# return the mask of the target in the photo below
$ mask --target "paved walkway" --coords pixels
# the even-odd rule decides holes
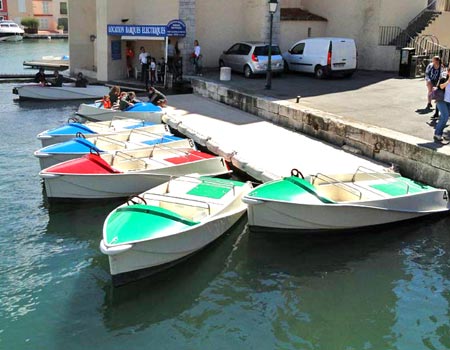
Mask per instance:
[[[231,81],[221,83],[251,94],[270,96],[282,100],[295,101],[297,96],[301,96],[300,105],[339,115],[349,120],[354,120],[390,129],[421,138],[427,140],[432,140],[434,129],[426,124],[434,112],[422,110],[427,105],[425,83],[423,79],[405,79],[391,73],[361,71],[356,73],[351,79],[336,78],[327,80],[316,80],[311,76],[295,73],[290,73],[273,79],[272,90],[264,90],[265,77],[263,76],[252,79],[245,79],[242,75],[233,72]],[[202,79],[207,80],[219,81],[219,71],[212,71],[204,74]]]
[[[213,144],[217,144],[222,151],[231,155],[234,150],[239,161],[247,162],[254,168],[259,169],[277,176],[287,176],[292,168],[297,168],[305,174],[313,174],[321,172],[330,174],[348,172],[353,173],[361,165],[369,168],[381,170],[382,165],[374,161],[345,152],[326,143],[286,129],[265,121],[258,117],[242,111],[211,100],[194,95],[177,95],[170,97],[170,105],[168,114],[173,118],[182,122],[180,130],[190,129],[207,137],[211,137]]]

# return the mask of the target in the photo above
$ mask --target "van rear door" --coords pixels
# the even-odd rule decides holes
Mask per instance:
[[[353,39],[333,39],[332,42],[332,48],[331,67],[332,71],[347,70],[352,70],[356,69],[356,63],[357,59],[356,54],[356,48],[355,43]]]

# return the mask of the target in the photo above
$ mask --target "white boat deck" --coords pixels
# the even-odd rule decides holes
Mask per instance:
[[[200,143],[205,143],[209,150],[232,161],[233,165],[259,180],[266,181],[289,175],[292,168],[297,168],[306,176],[320,172],[325,174],[354,173],[359,166],[363,166],[378,171],[388,166],[347,152],[339,148],[326,143],[272,124],[258,117],[229,106],[195,95],[178,95],[169,97],[169,106],[166,111],[169,117],[169,125],[176,128],[182,133]]]

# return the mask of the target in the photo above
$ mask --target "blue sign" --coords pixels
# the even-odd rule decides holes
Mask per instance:
[[[186,25],[183,21],[179,19],[175,19],[175,20],[170,21],[167,26],[167,36],[172,37],[185,37],[186,35]]]
[[[167,37],[166,30],[166,26],[162,25],[118,25],[108,24],[107,27],[107,34],[115,36],[132,36],[143,37],[141,36],[150,37]]]
[[[114,40],[112,41],[111,42],[111,56],[112,60],[121,60],[122,52],[121,45],[121,41],[119,40]]]

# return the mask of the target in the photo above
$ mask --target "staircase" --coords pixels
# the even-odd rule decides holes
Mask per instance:
[[[439,16],[442,12],[434,10],[425,9],[408,24],[407,28],[401,31],[388,45],[396,46],[398,50],[408,45],[409,42],[414,39],[429,25]]]

